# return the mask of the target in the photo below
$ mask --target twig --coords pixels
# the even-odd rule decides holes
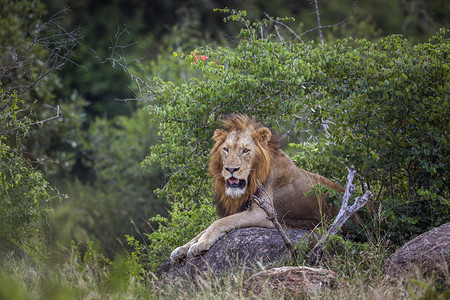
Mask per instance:
[[[342,227],[349,218],[366,204],[371,199],[373,195],[370,191],[366,191],[362,197],[357,197],[354,202],[353,206],[348,206],[349,200],[355,191],[355,186],[352,182],[355,175],[356,171],[352,165],[348,170],[347,183],[342,203],[340,210],[331,227],[328,231],[326,235],[321,238],[316,244],[309,254],[308,263],[311,265],[316,264],[322,258],[323,254],[323,244],[328,240],[331,235],[337,234]]]
[[[253,195],[249,198],[252,201],[265,211],[269,219],[274,225],[280,235],[282,239],[289,251],[295,261],[297,257],[297,254],[292,242],[284,230],[279,222],[277,217],[276,212],[272,204],[272,201],[267,191],[261,183],[259,183],[259,189],[257,193],[255,193],[259,196]],[[260,192],[264,192],[266,194],[268,201],[264,200],[264,198],[260,196]]]
[[[78,44],[81,37],[77,30],[69,32],[58,24],[58,20],[63,18],[68,9],[65,9],[55,14],[46,22],[44,22],[37,27],[33,35],[30,43],[25,50],[17,54],[15,59],[7,66],[2,66],[3,71],[0,75],[0,80],[7,76],[11,79],[14,84],[16,75],[16,74],[9,75],[8,73],[19,68],[17,65],[24,65],[29,63],[28,61],[27,54],[34,48],[41,46],[47,49],[49,54],[41,58],[40,75],[24,88],[18,86],[9,88],[12,90],[17,90],[17,95],[21,95],[29,90],[44,78],[54,71],[59,69],[67,62],[75,64],[70,58],[73,53],[74,49]],[[15,51],[12,47],[10,51]],[[41,51],[40,47],[38,50]]]
[[[46,77],[51,73],[56,70],[60,69],[65,63],[64,61],[59,64],[53,67],[44,73],[40,75],[37,79],[32,82],[26,87],[21,90],[18,94],[19,96],[26,92],[28,90],[35,85],[41,80]]]

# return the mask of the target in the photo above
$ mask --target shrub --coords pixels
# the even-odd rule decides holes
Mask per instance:
[[[28,128],[29,121],[26,117],[22,117],[20,113],[24,110],[22,102],[15,93],[9,94],[0,88],[0,103],[1,108],[0,119],[0,222],[0,237],[10,241],[19,243],[32,236],[38,231],[37,222],[46,216],[51,209],[51,203],[55,200],[60,200],[62,196],[45,181],[41,173],[33,168],[25,158],[19,148],[12,148],[5,143],[11,133],[21,132],[23,134]]]
[[[329,45],[304,44],[292,38],[290,43],[280,42],[272,36],[262,39],[258,37],[259,28],[271,26],[267,21],[251,24],[242,12],[232,12],[231,19],[242,22],[241,40],[236,48],[198,49],[187,55],[180,55],[201,71],[201,76],[187,79],[182,85],[155,78],[152,82],[152,89],[145,97],[152,101],[148,108],[159,126],[162,143],[151,147],[151,152],[144,163],[159,164],[170,174],[168,183],[160,194],[173,199],[174,209],[170,212],[171,222],[177,222],[184,213],[183,223],[159,228],[158,232],[148,238],[161,242],[160,236],[173,237],[165,240],[164,249],[173,249],[188,238],[177,234],[185,224],[197,225],[198,209],[211,204],[211,183],[207,176],[208,153],[212,143],[211,137],[223,115],[231,113],[246,113],[281,131],[286,121],[295,120],[295,131],[300,132],[314,126],[323,128],[323,133],[312,136],[314,143],[304,143],[311,156],[301,150],[295,158],[299,164],[331,178],[344,179],[346,165],[354,165],[360,174],[359,178],[362,189],[370,189],[375,193],[382,217],[380,230],[398,242],[449,220],[448,207],[448,140],[448,55],[449,43],[444,30],[428,43],[411,45],[400,36],[390,36],[374,42],[355,39],[345,39]],[[150,252],[161,248],[152,246]]]
[[[329,170],[342,168],[342,163],[355,165],[364,189],[371,189],[377,196],[376,203],[381,207],[384,219],[383,228],[396,242],[403,242],[418,234],[449,221],[449,198],[448,181],[449,177],[448,132],[448,94],[449,72],[448,59],[450,44],[446,36],[447,31],[443,30],[429,42],[411,46],[400,36],[392,36],[381,39],[374,43],[364,40],[349,39],[340,41],[334,45],[324,47],[327,54],[322,63],[324,78],[320,83],[320,91],[315,99],[309,105],[309,119],[317,121],[330,120],[334,123],[329,127],[327,139],[318,143],[314,158],[304,157],[309,163],[318,158],[317,169],[324,166]]]

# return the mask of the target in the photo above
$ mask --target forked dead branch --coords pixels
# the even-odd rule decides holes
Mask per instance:
[[[348,170],[347,182],[344,195],[343,195],[341,208],[332,225],[325,235],[320,238],[320,239],[309,253],[308,256],[308,263],[311,265],[318,263],[321,259],[323,255],[323,247],[325,243],[330,237],[332,235],[336,235],[341,229],[348,219],[363,207],[372,199],[372,195],[371,191],[366,191],[363,196],[357,197],[351,206],[348,205],[350,199],[355,191],[355,186],[352,182],[356,173],[356,171],[352,165]],[[270,221],[272,221],[275,227],[279,233],[290,252],[295,259],[297,256],[294,245],[278,221],[276,213],[271,203],[271,200],[269,195],[262,184],[259,185],[259,197],[252,195],[251,200],[265,211]],[[261,194],[264,193],[266,197],[269,197],[267,202]]]
[[[356,185],[352,184],[356,171],[352,165],[348,170],[347,182],[340,210],[333,223],[326,235],[321,237],[321,238],[310,252],[308,256],[308,262],[310,265],[315,264],[320,261],[323,255],[323,247],[324,243],[328,240],[330,236],[338,233],[348,219],[364,206],[371,200],[373,195],[369,190],[365,192],[363,196],[355,198],[353,205],[349,206],[348,203],[355,191],[355,186]]]

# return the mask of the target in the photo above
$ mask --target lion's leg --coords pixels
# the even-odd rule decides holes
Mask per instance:
[[[184,245],[176,248],[171,254],[170,257],[171,261],[175,262],[184,257],[187,255],[188,251],[193,244],[197,243],[201,236],[205,233],[206,229],[202,231],[197,235],[197,236],[190,241]]]
[[[187,255],[189,257],[199,256],[203,251],[208,251],[215,242],[227,233],[234,229],[249,227],[262,227],[273,228],[273,223],[267,219],[266,213],[258,206],[254,205],[250,210],[225,217],[214,222],[210,226],[198,240],[197,242],[190,246]]]

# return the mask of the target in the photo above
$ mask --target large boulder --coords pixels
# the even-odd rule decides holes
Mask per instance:
[[[322,288],[335,286],[338,282],[337,278],[334,272],[330,270],[313,268],[304,266],[294,267],[285,267],[275,268],[259,272],[253,275],[243,283],[243,287],[244,291],[247,295],[257,299],[261,299],[261,295],[264,294],[264,290],[268,289],[272,291],[276,291],[284,294],[284,298],[301,298],[302,295],[307,295],[316,292]]]
[[[176,277],[190,275],[207,271],[212,272],[217,275],[238,268],[244,268],[248,271],[258,271],[261,267],[266,268],[274,266],[278,266],[289,258],[289,253],[282,239],[276,229],[272,229],[256,227],[252,227],[233,230],[214,244],[209,251],[200,256],[192,258],[188,258],[180,262],[174,263],[169,260],[166,260],[155,275],[160,276]],[[285,230],[294,242],[299,242],[303,239],[307,239],[311,231],[298,229]]]
[[[418,268],[421,272],[426,273],[433,271],[442,272],[448,274],[450,262],[450,222],[433,229],[418,236],[399,248],[398,250],[387,259],[384,266],[386,274],[390,275],[392,277],[409,273]]]

